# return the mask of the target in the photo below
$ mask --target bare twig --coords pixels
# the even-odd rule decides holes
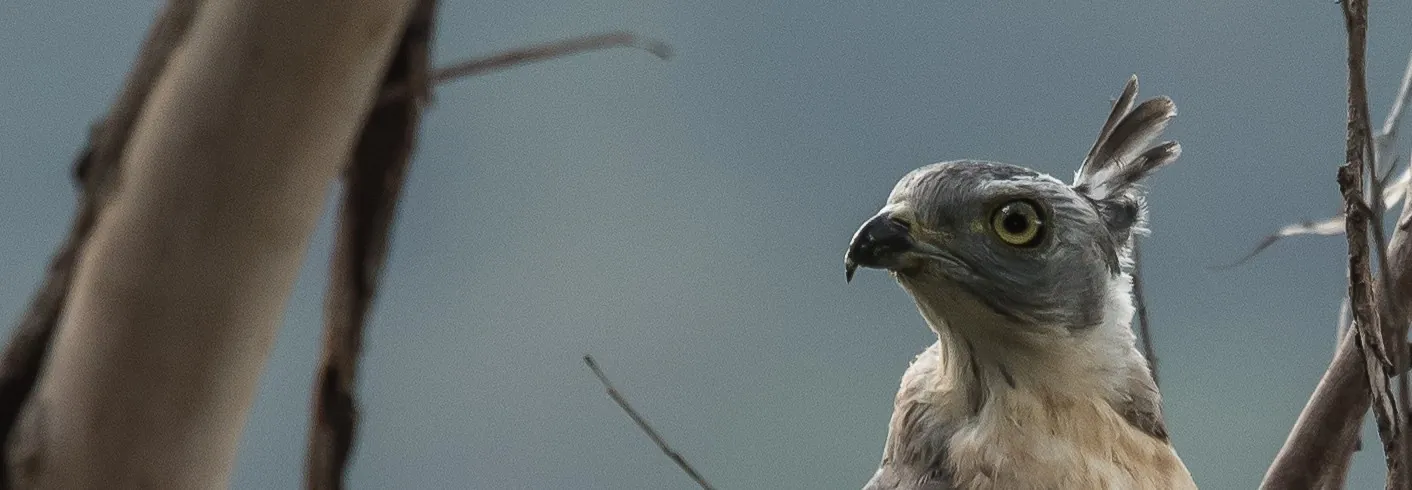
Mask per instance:
[[[1376,137],[1373,155],[1376,167],[1391,156],[1391,161],[1385,171],[1390,175],[1397,166],[1399,130],[1407,105],[1412,99],[1412,54],[1409,60],[1399,87],[1398,95],[1384,122],[1382,129]],[[1384,319],[1396,333],[1394,338],[1401,340],[1406,338],[1408,331],[1406,305],[1401,293],[1399,281],[1395,281],[1391,275],[1387,248],[1380,243],[1381,282],[1385,312]],[[1393,193],[1405,199],[1412,172],[1411,165],[1390,188],[1384,188],[1388,179],[1374,180],[1375,196],[1382,196],[1384,202],[1373,204],[1375,230],[1379,239],[1385,237],[1383,208],[1391,207],[1386,195]],[[1398,375],[1398,407],[1405,412],[1412,411],[1412,395],[1407,373],[1412,364],[1412,353],[1400,349],[1395,355],[1396,369]],[[1408,473],[1412,471],[1412,430],[1405,425],[1407,419],[1399,418],[1404,424],[1401,428],[1401,439],[1399,448],[1402,453],[1403,485],[1407,485]]]
[[[381,269],[385,261],[398,199],[415,144],[428,85],[429,49],[435,18],[436,0],[420,0],[408,18],[396,55],[388,67],[381,86],[414,87],[414,96],[379,105],[370,112],[347,168],[336,245],[333,253],[325,311],[325,332],[320,371],[314,389],[314,404],[308,443],[306,487],[312,490],[335,490],[343,488],[344,478],[356,435],[358,414],[356,380],[364,330],[378,290]]]
[[[1145,299],[1143,292],[1143,285],[1141,269],[1141,255],[1139,242],[1135,239],[1133,243],[1133,252],[1132,287],[1137,319],[1142,339],[1143,354],[1147,359],[1149,367],[1154,383],[1160,385],[1158,371],[1158,361],[1153,341]]]
[[[483,74],[533,62],[547,60],[592,51],[620,47],[630,47],[644,50],[664,60],[671,57],[671,49],[665,42],[641,37],[633,33],[620,31],[579,37],[512,50],[485,57],[462,61],[433,70],[430,76],[430,84],[436,85],[466,77]],[[406,96],[408,88],[404,85],[391,85],[384,90],[380,103],[384,104]]]
[[[1287,225],[1266,236],[1250,251],[1240,258],[1228,263],[1207,267],[1211,270],[1224,270],[1234,268],[1247,262],[1281,240],[1288,237],[1314,235],[1327,236],[1341,235],[1344,231],[1344,215],[1340,212],[1335,217],[1317,221],[1313,220],[1307,220]]]
[[[1387,238],[1385,227],[1385,207],[1376,202],[1365,202],[1364,207],[1369,213],[1374,241],[1374,249],[1377,254],[1379,274],[1374,284],[1378,287],[1376,293],[1379,318],[1384,325],[1378,332],[1390,328],[1396,332],[1395,339],[1406,339],[1407,324],[1394,319],[1405,318],[1404,307],[1398,300],[1397,282],[1389,280],[1391,275],[1388,263]],[[1405,419],[1400,415],[1412,407],[1409,397],[1407,376],[1398,376],[1397,402],[1387,402],[1392,410],[1388,415],[1391,419],[1397,440],[1395,445],[1383,444],[1394,451],[1386,456],[1390,462],[1395,460],[1400,471],[1389,473],[1389,488],[1405,488],[1408,483],[1408,472],[1412,467],[1412,433],[1407,430]],[[1381,178],[1377,175],[1381,159],[1379,149],[1368,141],[1365,147],[1371,149],[1367,154],[1370,174],[1369,185],[1369,198],[1383,195],[1386,176]],[[1396,348],[1391,355],[1391,361],[1397,373],[1405,373],[1408,368],[1408,352]],[[1386,369],[1380,374],[1386,382]],[[1375,403],[1380,394],[1375,392]]]
[[[49,264],[45,279],[13,332],[0,361],[0,489],[13,488],[11,463],[21,467],[33,464],[23,445],[11,456],[10,434],[15,429],[21,410],[38,380],[55,329],[67,298],[76,263],[106,201],[110,186],[119,172],[119,164],[134,122],[154,83],[166,65],[169,56],[182,39],[200,2],[187,0],[171,0],[161,11],[149,30],[123,88],[106,116],[93,127],[86,147],[75,161],[73,176],[79,191],[77,212],[68,234]]]
[[[1334,346],[1336,351],[1341,341],[1345,336],[1352,324],[1352,315],[1348,298],[1346,292],[1340,304],[1336,328],[1335,344]],[[1362,439],[1361,435],[1355,435],[1356,438],[1351,449],[1344,458],[1344,468],[1345,472],[1351,460],[1354,452],[1362,451]],[[1344,481],[1343,476],[1339,476],[1336,481]],[[1326,488],[1324,485],[1318,488]]]
[[[1399,130],[1407,106],[1412,100],[1412,55],[1409,55],[1409,60],[1402,79],[1397,97],[1394,102],[1375,141],[1377,153],[1380,157],[1393,154],[1396,150],[1400,134]]]
[[[1398,152],[1400,136],[1399,128],[1406,115],[1406,108],[1412,99],[1412,57],[1405,68],[1399,91],[1378,134],[1374,138],[1374,165],[1382,174],[1375,183],[1381,191],[1371,193],[1381,197],[1381,209],[1372,209],[1376,214],[1393,207],[1405,198],[1412,175],[1412,167],[1400,169],[1403,158]],[[1230,268],[1245,262],[1282,238],[1311,235],[1339,235],[1343,233],[1345,217],[1341,209],[1335,217],[1319,221],[1310,221],[1289,225],[1267,237],[1248,254],[1234,263],[1216,268]],[[1399,269],[1389,266],[1382,273],[1384,298],[1393,298],[1382,304],[1393,307],[1400,307],[1409,301],[1398,289],[1399,280],[1392,279]],[[1336,348],[1353,321],[1346,293],[1341,301],[1336,328]],[[1407,377],[1399,377],[1399,405],[1406,409],[1409,405],[1405,399]],[[1387,254],[1394,253],[1398,246],[1380,243],[1380,263],[1387,263]],[[1405,339],[1405,334],[1388,333],[1393,326],[1406,324],[1388,321],[1384,327],[1385,336]],[[1351,449],[1343,456],[1350,460],[1353,452],[1361,449],[1361,436],[1355,435],[1356,439]],[[1404,447],[1412,448],[1412,431],[1403,431]],[[1407,318],[1404,312],[1395,312],[1389,318]],[[1379,225],[1385,222],[1384,218],[1379,215],[1371,221]],[[1330,481],[1342,481],[1342,477],[1330,475]],[[1375,237],[1385,237],[1385,231],[1376,231]],[[1401,365],[1398,372],[1408,372],[1408,366]],[[1405,465],[1412,469],[1412,459]],[[1411,459],[1412,451],[1406,451]]]
[[[1379,428],[1389,460],[1389,485],[1405,485],[1405,467],[1395,455],[1400,445],[1390,432],[1401,421],[1390,416],[1385,369],[1389,367],[1385,350],[1380,351],[1377,341],[1382,337],[1396,335],[1395,325],[1405,322],[1406,318],[1387,318],[1385,322],[1376,322],[1379,311],[1373,308],[1371,286],[1367,280],[1367,209],[1361,195],[1362,181],[1361,162],[1369,155],[1364,50],[1366,39],[1366,4],[1361,0],[1344,1],[1344,13],[1349,36],[1349,134],[1346,155],[1348,163],[1340,169],[1339,180],[1344,193],[1350,245],[1350,296],[1355,323],[1339,346],[1337,353],[1262,482],[1264,489],[1308,488],[1317,483],[1329,481],[1326,474],[1346,462],[1363,415],[1377,395],[1375,411],[1380,419]],[[1408,291],[1407,284],[1412,278],[1407,265],[1412,264],[1412,249],[1406,228],[1398,227],[1388,247],[1389,281],[1396,282],[1399,293]],[[1398,223],[1408,221],[1412,208],[1405,199],[1403,213]],[[1393,119],[1399,119],[1401,114],[1394,110]],[[1391,301],[1406,301],[1400,297]]]
[[[583,359],[585,363],[602,384],[612,400],[620,406],[633,421],[658,447],[665,454],[674,462],[699,486],[705,490],[712,490],[712,486],[678,453],[670,447],[662,437],[650,425],[626,400],[611,383],[590,355],[585,355]]]
[[[1398,172],[1400,157],[1398,151],[1400,140],[1400,126],[1406,115],[1406,108],[1412,100],[1412,54],[1409,59],[1402,78],[1399,91],[1379,132],[1374,136],[1373,167],[1382,171],[1381,176],[1374,181],[1377,190],[1370,195],[1380,196],[1380,203],[1383,209],[1390,209],[1406,197],[1412,178],[1412,165]],[[1231,263],[1215,266],[1210,269],[1227,269],[1243,264],[1280,240],[1291,237],[1314,235],[1331,236],[1343,233],[1345,218],[1341,211],[1336,216],[1321,220],[1309,220],[1285,226],[1265,237],[1246,255]],[[1384,161],[1391,161],[1386,166]]]
[[[1373,402],[1373,411],[1386,456],[1389,488],[1406,489],[1400,440],[1401,421],[1390,391],[1388,372],[1392,367],[1383,339],[1381,319],[1385,317],[1375,293],[1369,262],[1369,209],[1365,181],[1368,170],[1373,151],[1366,90],[1366,47],[1367,5],[1365,0],[1347,0],[1342,4],[1348,36],[1348,132],[1344,165],[1339,168],[1338,181],[1344,198],[1349,260],[1349,298],[1354,320],[1353,329],[1360,343]],[[1381,224],[1374,223],[1374,229],[1381,229]]]

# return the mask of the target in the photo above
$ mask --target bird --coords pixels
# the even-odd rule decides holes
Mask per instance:
[[[1134,236],[1148,234],[1143,179],[1178,159],[1182,146],[1173,140],[1154,144],[1177,113],[1172,98],[1160,95],[1137,104],[1137,75],[1129,78],[1071,184],[1023,166],[984,160],[951,160],[910,170],[895,184],[883,207],[856,229],[845,254],[845,277],[851,283],[857,268],[886,270],[909,295],[937,340],[911,361],[896,393],[881,462],[863,490],[1195,489],[1194,479],[1172,445],[1162,413],[1161,398],[1146,358],[1136,347],[1133,329],[1132,251]]]

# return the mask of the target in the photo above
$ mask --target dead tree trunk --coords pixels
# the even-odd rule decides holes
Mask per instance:
[[[121,158],[123,171],[80,256],[44,372],[12,438],[11,471],[19,486],[50,488],[216,488],[227,485],[245,418],[330,183],[346,159],[373,102],[414,0],[371,0],[288,2],[269,0],[229,0],[202,4],[144,104]]]

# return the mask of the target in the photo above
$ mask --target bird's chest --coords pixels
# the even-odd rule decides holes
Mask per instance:
[[[995,394],[981,409],[958,423],[947,441],[947,457],[956,487],[968,489],[1161,489],[1194,488],[1185,469],[1168,444],[1135,430],[1102,400],[1065,400],[1017,391]]]

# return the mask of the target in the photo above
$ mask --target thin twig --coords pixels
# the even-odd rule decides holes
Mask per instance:
[[[200,2],[189,0],[171,0],[164,6],[149,29],[126,81],[106,116],[92,127],[87,144],[74,163],[73,177],[79,189],[77,211],[67,236],[50,261],[44,281],[15,328],[0,360],[0,489],[13,488],[17,477],[38,462],[34,440],[23,433],[14,438],[10,434],[17,429],[21,412],[38,380],[68,294],[78,259],[96,223],[119,172],[119,164],[137,116],[156,80],[163,71],[172,52],[180,43]]]
[[[1381,227],[1385,220],[1383,213],[1394,204],[1402,200],[1407,192],[1411,168],[1402,171],[1394,182],[1393,175],[1398,172],[1402,158],[1397,152],[1400,135],[1399,129],[1406,113],[1406,108],[1412,100],[1412,55],[1409,56],[1397,95],[1378,134],[1374,136],[1373,167],[1381,171],[1381,176],[1375,179],[1373,196],[1380,196],[1380,203],[1369,203],[1375,213],[1372,222]],[[1232,266],[1249,259],[1282,237],[1309,234],[1342,234],[1344,226],[1341,210],[1338,221],[1308,222],[1285,227],[1281,232],[1266,238],[1256,249]],[[1391,266],[1386,264],[1381,272],[1383,298],[1392,298],[1383,302],[1389,307],[1400,307],[1404,302],[1397,288],[1399,281],[1393,280]],[[1346,293],[1341,302],[1336,327],[1335,350],[1352,322],[1349,301]],[[1384,230],[1378,229],[1374,236],[1378,238],[1379,262],[1385,265],[1393,248],[1381,239],[1387,236]],[[1405,312],[1395,311],[1384,323],[1384,334],[1392,326],[1401,325],[1404,330],[1394,338],[1406,338],[1406,322],[1391,320],[1406,318]],[[1405,411],[1409,408],[1407,376],[1399,376],[1399,404]],[[1403,435],[1403,447],[1412,448],[1412,430],[1404,430]],[[1355,441],[1347,459],[1362,448],[1361,434]],[[1399,358],[1398,372],[1408,373],[1407,359]],[[1405,451],[1408,456],[1405,466],[1412,469],[1412,451]],[[1338,225],[1336,230],[1331,227],[1318,228],[1325,225]],[[1393,188],[1388,188],[1390,181]]]
[[[1390,150],[1395,152],[1400,134],[1399,130],[1406,108],[1412,101],[1412,55],[1409,55],[1409,60],[1400,84],[1398,95],[1393,104],[1376,139],[1378,154],[1383,155],[1391,154]]]
[[[515,49],[489,56],[457,62],[450,65],[434,69],[430,76],[431,85],[437,85],[458,79],[505,69],[528,63],[546,60],[592,51],[620,47],[629,47],[644,50],[663,60],[671,57],[671,48],[665,42],[641,37],[633,33],[620,31],[601,34],[582,36],[554,42]],[[381,96],[380,105],[407,96],[407,87],[403,85],[393,85],[386,88]]]
[[[1346,463],[1354,444],[1362,418],[1372,403],[1374,375],[1368,364],[1379,365],[1381,360],[1363,356],[1364,345],[1358,333],[1379,330],[1382,337],[1393,338],[1399,329],[1394,326],[1406,322],[1406,317],[1390,319],[1380,325],[1354,325],[1340,343],[1335,355],[1261,483],[1261,489],[1312,488],[1319,484],[1333,482],[1329,474]],[[1366,117],[1357,117],[1354,98],[1359,95],[1364,102],[1360,111],[1366,114],[1366,97],[1363,71],[1366,28],[1366,5],[1360,0],[1345,2],[1345,19],[1349,28],[1350,126]],[[1412,221],[1412,201],[1404,200],[1402,214],[1388,246],[1390,281],[1397,283],[1398,294],[1408,294],[1412,289],[1412,233],[1400,224]],[[1401,120],[1405,104],[1395,106],[1389,119]],[[1404,83],[1398,100],[1407,100],[1409,83]],[[1361,159],[1365,152],[1351,151],[1345,156]],[[1367,139],[1349,138],[1351,147]],[[1393,148],[1393,138],[1388,138],[1382,145]],[[1387,403],[1380,402],[1382,412],[1386,413]],[[1407,302],[1409,298],[1399,297],[1393,301]],[[1389,482],[1402,477],[1390,474]],[[1377,310],[1365,309],[1364,316]],[[1358,188],[1360,180],[1349,182]],[[1354,316],[1359,316],[1358,308],[1353,308]],[[1345,198],[1345,211],[1350,206]],[[1400,345],[1405,337],[1398,337]],[[1402,464],[1389,462],[1400,468]]]
[[[1409,180],[1412,176],[1412,166],[1397,173],[1399,165],[1400,127],[1405,117],[1407,105],[1412,105],[1412,54],[1409,58],[1397,95],[1381,128],[1373,139],[1373,168],[1382,169],[1382,175],[1376,180],[1378,190],[1372,196],[1380,196],[1382,209],[1389,209],[1404,198],[1408,190]],[[1343,218],[1341,210],[1339,215],[1325,220],[1309,220],[1284,227],[1272,234],[1266,236],[1247,254],[1231,263],[1207,267],[1213,270],[1229,269],[1247,262],[1281,239],[1296,236],[1321,235],[1327,236],[1343,233]],[[1383,163],[1390,157],[1392,162],[1387,165]],[[1393,188],[1387,189],[1390,181]],[[1399,176],[1394,180],[1394,173]]]
[[[1152,378],[1155,384],[1160,386],[1158,371],[1158,361],[1152,337],[1146,303],[1143,292],[1143,284],[1141,270],[1141,256],[1139,240],[1133,239],[1133,251],[1132,288],[1137,318],[1142,339],[1143,354],[1147,359]]]
[[[1342,340],[1345,336],[1352,324],[1352,316],[1349,302],[1346,292],[1341,302],[1338,315],[1334,348],[1336,352]],[[1360,433],[1354,441],[1351,449],[1344,459],[1344,465],[1345,471],[1354,453],[1362,450],[1362,438]],[[1337,481],[1342,481],[1344,477],[1340,476]]]
[[[583,359],[585,363],[602,384],[612,400],[620,406],[640,429],[657,445],[659,449],[678,465],[688,476],[704,490],[709,490],[713,489],[697,471],[678,453],[669,446],[666,442],[627,401],[612,384],[593,359],[591,355],[585,355]]]
[[[1407,106],[1412,99],[1412,54],[1409,59],[1400,84],[1398,95],[1384,122],[1380,134],[1376,135],[1373,156],[1375,165],[1379,165],[1390,156],[1392,160],[1385,170],[1388,177],[1373,180],[1374,196],[1379,196],[1383,201],[1369,204],[1376,210],[1374,214],[1375,232],[1380,239],[1386,236],[1383,227],[1385,218],[1383,213],[1387,200],[1384,196],[1384,187],[1397,166],[1400,126]],[[1398,281],[1394,281],[1389,270],[1387,248],[1380,243],[1380,262],[1383,266],[1381,277],[1383,303],[1385,310],[1384,323],[1391,322],[1397,339],[1405,339],[1408,332],[1406,307],[1401,300]],[[1398,375],[1398,405],[1404,414],[1412,412],[1412,395],[1407,373],[1412,364],[1412,353],[1398,351],[1395,357]],[[1398,418],[1402,422],[1400,447],[1404,473],[1412,472],[1412,429],[1406,425],[1406,419]],[[1406,193],[1408,184],[1398,181],[1402,188],[1392,191]],[[1412,477],[1404,474],[1403,479]],[[1412,173],[1412,166],[1407,170]]]
[[[1397,330],[1393,335],[1400,339],[1406,339],[1408,326],[1407,305],[1412,299],[1404,296],[1412,291],[1412,275],[1405,269],[1412,266],[1412,246],[1408,246],[1408,224],[1412,222],[1412,200],[1406,197],[1412,190],[1412,164],[1408,165],[1394,184],[1393,194],[1384,196],[1384,206],[1388,206],[1398,197],[1395,193],[1400,193],[1403,208],[1387,248],[1389,267],[1394,275],[1388,276],[1388,292],[1395,298],[1389,301],[1400,307],[1395,318],[1385,323],[1385,335],[1389,324]],[[1406,117],[1406,108],[1412,104],[1412,54],[1409,60],[1394,104],[1376,141],[1378,156],[1392,154],[1395,162],[1389,166],[1389,172],[1398,166],[1398,162],[1405,159],[1400,150],[1400,125]],[[1408,373],[1407,365],[1399,366],[1401,373]],[[1412,456],[1412,445],[1407,452]],[[1412,463],[1407,468],[1412,469]]]

